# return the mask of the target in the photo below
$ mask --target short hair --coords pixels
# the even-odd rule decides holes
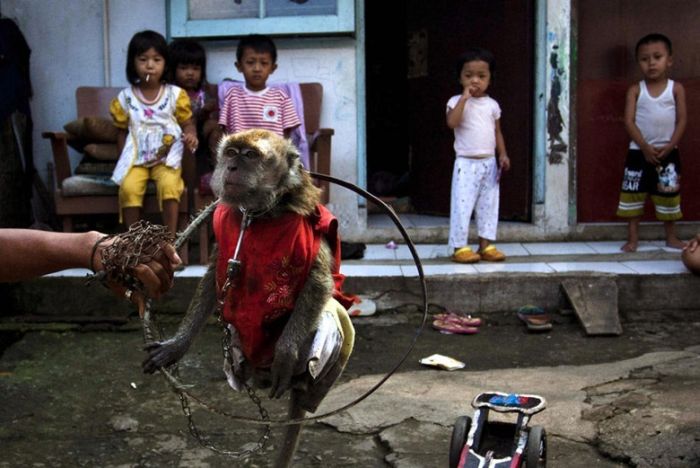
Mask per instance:
[[[169,54],[171,74],[170,79],[171,83],[175,81],[175,74],[176,70],[179,65],[197,65],[201,67],[201,80],[196,87],[202,88],[203,84],[207,82],[206,77],[206,52],[199,42],[192,39],[176,39],[169,45]]]
[[[489,70],[493,79],[493,77],[495,70],[495,59],[493,54],[489,51],[485,49],[477,47],[473,47],[468,49],[461,55],[456,64],[456,70],[458,81],[461,76],[461,72],[465,63],[476,61],[485,61],[489,66]]]
[[[268,36],[257,34],[251,34],[241,38],[238,44],[236,54],[237,62],[241,60],[245,49],[249,48],[258,53],[270,53],[273,63],[276,63],[277,57],[277,49],[272,39]]]
[[[169,71],[169,66],[168,47],[165,38],[160,34],[151,30],[145,30],[135,34],[130,41],[128,47],[126,69],[127,80],[133,85],[138,84],[140,80],[137,73],[135,63],[135,58],[152,48],[156,50],[165,60],[163,79],[167,78]]]
[[[670,39],[666,36],[662,34],[658,33],[651,33],[641,38],[637,43],[635,49],[635,58],[638,56],[639,50],[642,45],[659,42],[663,43],[666,47],[669,55],[672,55],[672,43]]]

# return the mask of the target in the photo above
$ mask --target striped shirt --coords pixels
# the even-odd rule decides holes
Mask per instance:
[[[219,124],[225,127],[227,133],[234,133],[253,128],[265,129],[276,133],[284,137],[284,130],[301,125],[300,119],[289,96],[282,89],[268,87],[261,91],[255,92],[249,90],[243,86],[233,86],[226,94],[219,116]]]

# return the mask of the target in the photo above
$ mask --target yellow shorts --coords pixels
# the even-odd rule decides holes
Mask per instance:
[[[147,183],[149,179],[155,182],[159,206],[162,212],[162,204],[164,200],[174,200],[179,203],[181,195],[184,190],[184,182],[181,176],[181,169],[174,169],[163,164],[159,164],[153,167],[133,166],[123,180],[119,190],[120,216],[121,222],[121,212],[124,208],[143,207],[143,198],[146,192],[147,187]]]

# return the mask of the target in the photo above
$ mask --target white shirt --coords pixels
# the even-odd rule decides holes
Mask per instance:
[[[673,88],[674,84],[673,80],[667,79],[667,86],[664,90],[657,98],[650,97],[646,84],[643,80],[639,83],[640,91],[636,105],[635,123],[639,129],[645,141],[652,146],[659,147],[666,145],[670,142],[672,136],[675,129],[676,119],[676,110],[675,99],[673,93]],[[629,147],[631,149],[640,149],[638,145],[632,140]]]
[[[454,129],[455,140],[454,149],[457,156],[476,156],[495,155],[496,142],[495,129],[495,122],[501,117],[501,109],[497,102],[488,96],[481,97],[470,97],[466,103],[459,126]],[[460,95],[454,95],[447,102],[447,112],[456,107]]]

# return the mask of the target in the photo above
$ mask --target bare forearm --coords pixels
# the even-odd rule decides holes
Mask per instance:
[[[15,229],[1,229],[0,234],[0,282],[7,282],[20,281],[69,268],[90,268],[92,248],[97,240],[103,235],[98,232],[94,231],[84,233],[59,233],[35,230]]]
[[[446,117],[447,125],[450,129],[455,129],[461,124],[462,116],[465,110],[467,99],[459,99],[455,107],[449,110]]]

